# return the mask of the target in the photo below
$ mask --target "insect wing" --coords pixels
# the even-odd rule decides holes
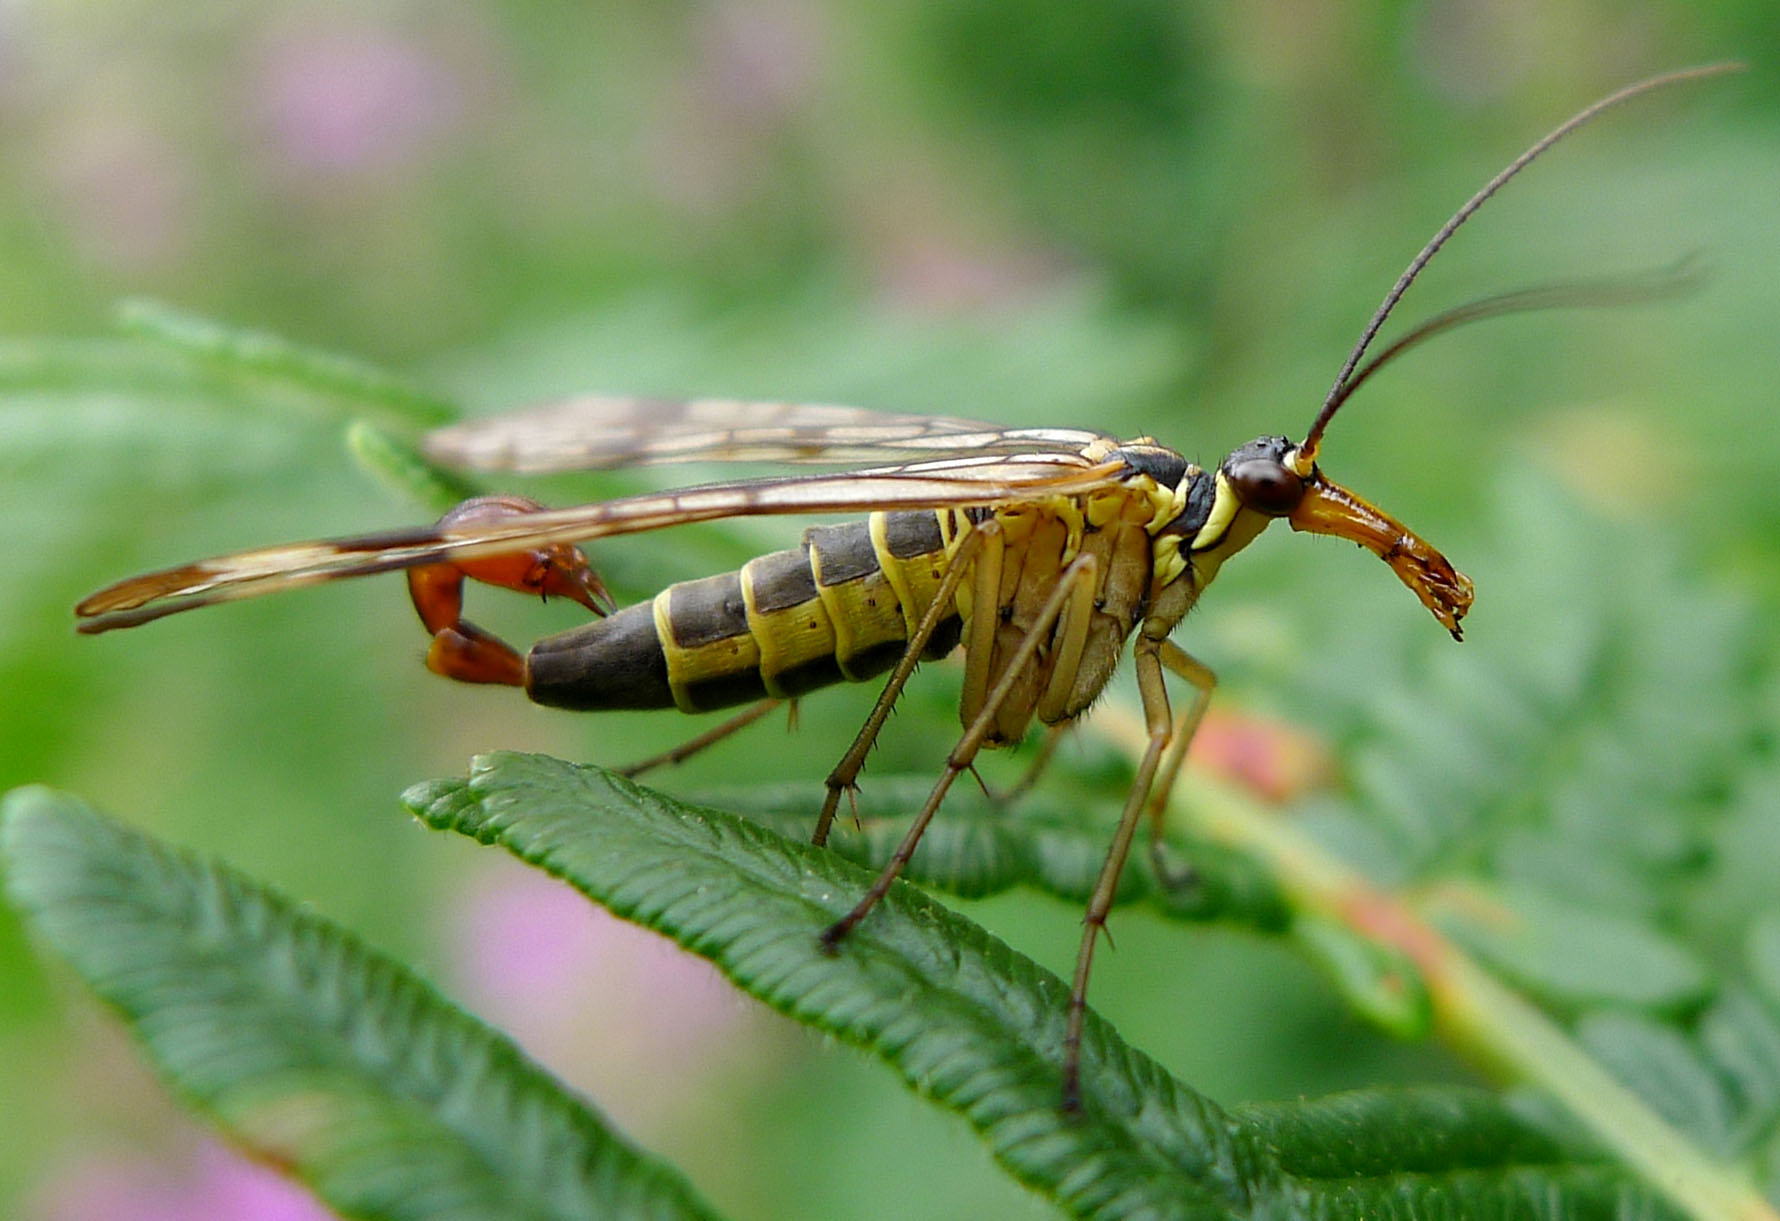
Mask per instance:
[[[1102,486],[1125,470],[1122,461],[1094,461],[1075,451],[1033,452],[1012,460],[991,455],[939,460],[860,471],[710,484],[510,517],[277,546],[226,555],[131,578],[91,595],[76,607],[79,631],[90,634],[139,624],[201,606],[292,589],[336,579],[514,552],[553,543],[578,542],[734,516],[853,512],[990,505],[1040,494],[1074,495]]]
[[[609,469],[670,462],[893,463],[961,455],[1018,455],[1041,451],[1077,452],[1103,435],[1089,430],[1058,428],[1008,428],[966,419],[885,413],[857,407],[709,399],[690,401],[586,395],[506,414],[464,422],[430,432],[423,443],[428,457],[445,465],[478,470],[535,473]]]

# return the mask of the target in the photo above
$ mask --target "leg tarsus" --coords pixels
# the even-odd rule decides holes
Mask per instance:
[[[1158,881],[1167,891],[1176,893],[1188,891],[1200,886],[1201,876],[1190,860],[1176,864],[1168,859],[1167,845],[1159,829],[1153,823],[1148,845],[1148,852],[1152,870]]]
[[[1153,854],[1161,843],[1161,826],[1166,803],[1190,742],[1207,704],[1216,679],[1208,668],[1165,639],[1156,640],[1140,635],[1135,650],[1135,665],[1149,740],[1137,770],[1113,839],[1085,915],[1083,937],[1077,959],[1064,1044],[1064,1110],[1079,1108],[1081,1041],[1085,1024],[1086,994],[1097,935],[1104,930],[1139,820],[1147,815],[1151,825]],[[1166,668],[1195,687],[1194,700],[1177,723],[1171,714],[1162,673]]]
[[[1063,1079],[1060,1107],[1065,1116],[1078,1117],[1084,1113],[1080,1082],[1080,1051],[1081,1033],[1085,1016],[1085,1001],[1072,996],[1068,1018],[1069,1032],[1065,1039],[1062,1073]]]
[[[505,642],[468,622],[461,620],[436,631],[426,659],[428,668],[441,675],[461,682],[518,686],[525,686],[525,659]]]

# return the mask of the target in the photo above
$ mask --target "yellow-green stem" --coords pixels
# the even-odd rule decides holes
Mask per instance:
[[[1172,810],[1199,834],[1236,848],[1266,863],[1295,910],[1315,914],[1408,957],[1421,970],[1442,1038],[1505,1079],[1536,1085],[1561,1102],[1600,1142],[1667,1199],[1699,1221],[1776,1221],[1780,1216],[1759,1194],[1740,1168],[1711,1158],[1620,1084],[1540,1010],[1498,980],[1430,922],[1408,897],[1377,887],[1296,830],[1288,820],[1234,790],[1199,774],[1177,788]],[[1137,717],[1110,707],[1099,711],[1092,723],[1135,757],[1146,740]]]

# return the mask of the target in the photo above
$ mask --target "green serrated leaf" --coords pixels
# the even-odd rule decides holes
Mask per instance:
[[[398,495],[418,503],[435,514],[441,514],[455,505],[478,494],[479,490],[462,478],[431,463],[413,446],[366,420],[357,420],[348,425],[345,435],[346,450],[358,464]]]
[[[1410,1039],[1426,1037],[1433,1023],[1432,1004],[1422,977],[1407,956],[1355,935],[1352,931],[1333,922],[1308,916],[1297,919],[1292,928],[1294,939],[1327,973],[1360,1016],[1399,1038]]]
[[[1497,1096],[1482,1090],[1455,1088],[1350,1091],[1322,1099],[1292,1103],[1257,1103],[1235,1108],[1235,1114],[1265,1133],[1270,1146],[1280,1149],[1287,1171],[1308,1177],[1360,1176],[1398,1172],[1434,1172],[1559,1161],[1575,1154],[1551,1136],[1529,1126]],[[1352,1142],[1323,1143],[1329,1132],[1349,1132]],[[1319,1140],[1305,1139],[1305,1133],[1316,1133]]]
[[[1618,1173],[1527,1123],[1515,1108],[1485,1091],[1456,1088],[1354,1091],[1308,1102],[1251,1104],[1234,1109],[1237,1117],[1279,1151],[1284,1169],[1294,1176],[1330,1182],[1330,1194],[1350,1215],[1418,1221],[1427,1217],[1664,1217],[1677,1215]]]
[[[124,302],[118,307],[118,321],[122,330],[182,351],[216,368],[274,378],[324,394],[353,401],[355,410],[389,420],[395,426],[435,426],[457,418],[454,405],[374,366],[355,359],[302,346],[272,334],[225,325],[148,300],[137,299]]]
[[[405,801],[424,822],[500,845],[571,883],[621,916],[655,929],[709,959],[737,985],[790,1016],[870,1050],[923,1093],[971,1122],[1007,1170],[1076,1217],[1253,1216],[1376,1217],[1413,1207],[1466,1216],[1511,1211],[1531,1193],[1550,1201],[1551,1215],[1609,1217],[1625,1206],[1660,1212],[1645,1191],[1602,1164],[1576,1164],[1480,1092],[1392,1094],[1310,1108],[1251,1109],[1233,1118],[1167,1075],[1090,1012],[1083,1048],[1083,1111],[1073,1116],[1060,1111],[1060,1050],[1067,986],[973,925],[900,882],[834,955],[821,950],[816,933],[848,909],[871,876],[840,858],[723,811],[681,804],[599,768],[526,755],[500,754],[479,758],[468,780],[435,782],[411,789]],[[1400,1156],[1406,1130],[1418,1134],[1413,1158]]]
[[[714,963],[737,984],[788,1015],[870,1049],[893,1065],[916,1089],[962,1112],[1009,1171],[1077,1216],[1223,1216],[1259,1187],[1217,1109],[1126,1046],[1098,1019],[1090,1021],[1083,1043],[1084,1110],[1072,1119],[1061,1112],[1060,1052],[1068,989],[1054,977],[905,885],[897,887],[836,955],[821,951],[816,934],[849,908],[870,876],[831,853],[798,844],[731,814],[678,804],[600,769],[533,756],[498,754],[479,758],[461,789],[432,784],[410,792],[406,803],[425,822],[501,845],[575,885],[623,917],[664,933]]]
[[[0,806],[0,848],[6,861],[6,893],[40,937],[128,1022],[162,1077],[250,1152],[294,1174],[344,1217],[427,1218],[712,1217],[676,1174],[634,1150],[509,1043],[349,935],[229,870],[171,850],[96,814],[73,798],[34,787],[15,791]]]
[[[1085,903],[1104,863],[1121,793],[1116,787],[1086,801],[1042,790],[1026,794],[1012,808],[1000,807],[977,790],[956,785],[932,823],[903,876],[966,898],[977,898],[1025,885],[1073,902]],[[1285,930],[1291,914],[1276,886],[1252,860],[1210,841],[1173,835],[1166,846],[1175,872],[1191,874],[1186,881],[1164,882],[1155,876],[1147,853],[1139,853],[1127,869],[1116,898],[1120,904],[1145,901],[1176,920],[1239,922],[1271,933]],[[886,864],[933,784],[931,777],[882,775],[873,777],[860,796],[861,821],[857,827],[844,816],[837,824],[828,846],[847,859],[874,869]],[[806,837],[820,803],[819,786],[778,783],[710,789],[696,795],[710,805],[746,814],[793,840]]]
[[[1548,893],[1522,891],[1503,894],[1500,912],[1476,921],[1447,920],[1453,934],[1525,988],[1561,1007],[1574,1008],[1597,1004],[1622,1004],[1646,1010],[1675,1012],[1700,1003],[1709,993],[1712,977],[1701,959],[1682,944],[1635,920],[1566,901]]]
[[[1732,1126],[1732,1107],[1723,1085],[1698,1051],[1680,1032],[1640,1016],[1614,1012],[1588,1014],[1577,1024],[1577,1039],[1596,1057],[1672,1123],[1691,1134],[1697,1143],[1712,1150],[1727,1150]]]

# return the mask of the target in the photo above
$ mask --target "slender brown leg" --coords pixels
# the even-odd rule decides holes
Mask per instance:
[[[901,657],[853,743],[826,780],[827,790],[811,841],[817,846],[825,845],[843,792],[851,791],[877,737],[939,624],[945,620],[965,573],[975,567],[979,591],[987,573],[999,587],[1000,526],[991,520],[976,526],[961,541],[928,607],[924,612]]]
[[[1093,555],[1084,555],[1072,561],[1006,665],[1001,676],[946,761],[945,767],[905,836],[864,897],[850,911],[824,931],[820,940],[824,948],[833,949],[882,899],[913,854],[925,830],[957,776],[967,769],[994,725],[1001,706],[1026,667],[1032,663],[1040,646],[1049,640],[1057,620],[1074,601],[1077,613],[1089,612],[1098,582],[1099,562]],[[972,615],[994,618],[995,602],[974,602]]]
[[[1146,807],[1150,828],[1149,851],[1152,868],[1163,885],[1175,889],[1191,885],[1197,877],[1190,863],[1183,866],[1172,865],[1166,860],[1164,839],[1166,807],[1192,741],[1205,714],[1217,681],[1212,670],[1170,641],[1164,641],[1159,655],[1163,665],[1194,688],[1192,700],[1177,722],[1169,752],[1160,767]]]
[[[995,806],[1006,806],[1012,804],[1034,787],[1053,759],[1059,745],[1070,728],[1070,724],[1055,724],[1046,727],[1044,736],[1032,761],[1015,783],[1005,789],[997,791],[984,786],[987,797]]]
[[[715,727],[665,752],[645,759],[616,771],[627,778],[633,778],[659,766],[678,764],[691,756],[755,722],[781,705],[784,701],[769,698],[758,702]]]
[[[1075,969],[1064,1044],[1064,1110],[1080,1110],[1080,1062],[1087,989],[1096,942],[1106,923],[1140,817],[1148,810],[1157,818],[1208,700],[1213,680],[1210,670],[1165,639],[1155,640],[1140,634],[1134,647],[1136,673],[1148,732],[1148,744],[1140,762],[1104,864],[1084,916],[1084,931]],[[1197,687],[1195,698],[1178,725],[1173,724],[1163,676],[1164,666]]]

